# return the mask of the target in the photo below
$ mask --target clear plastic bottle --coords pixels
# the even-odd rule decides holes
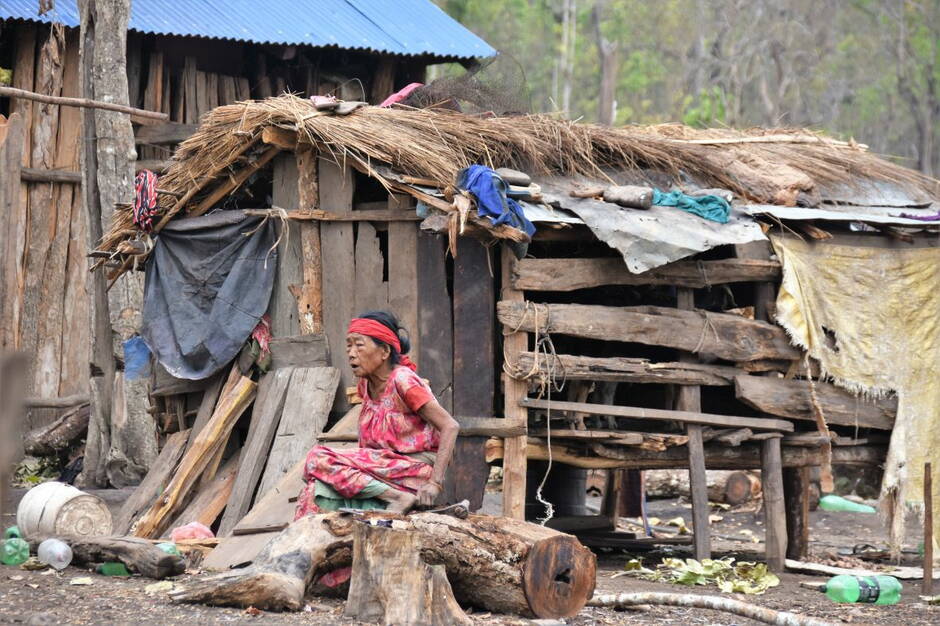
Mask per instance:
[[[43,541],[38,547],[37,552],[37,556],[40,562],[47,564],[57,570],[61,570],[68,566],[73,558],[73,554],[71,548],[64,542],[58,539],[51,538]]]
[[[902,587],[900,581],[894,577],[885,575],[863,576],[838,575],[830,579],[822,589],[831,600],[841,603],[870,603],[880,605],[887,605],[899,603]]]
[[[865,513],[876,513],[876,509],[870,506],[854,502],[833,494],[829,494],[822,497],[819,502],[819,508],[828,511],[843,511]]]
[[[4,541],[0,550],[0,561],[5,565],[19,565],[24,562],[30,557],[29,544],[21,538],[11,538]]]

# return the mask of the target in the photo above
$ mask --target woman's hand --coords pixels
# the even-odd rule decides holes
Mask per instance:
[[[442,490],[441,486],[436,483],[429,481],[420,486],[416,493],[418,504],[423,507],[428,507],[433,505]]]

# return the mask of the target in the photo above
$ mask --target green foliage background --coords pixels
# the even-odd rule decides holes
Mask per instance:
[[[600,62],[598,34],[616,46],[615,124],[681,122],[695,126],[800,126],[822,130],[842,138],[853,138],[926,173],[940,173],[940,148],[933,147],[940,127],[940,0],[435,0],[445,11],[500,50],[501,59],[487,71],[489,81],[501,80],[506,89],[521,92],[533,112],[561,111],[565,81],[570,82],[569,118],[595,122],[599,116]],[[570,47],[570,75],[564,71],[563,23],[566,10],[574,17],[574,45]],[[435,70],[436,74],[462,72],[460,66]],[[594,11],[599,17],[600,29],[595,28]]]

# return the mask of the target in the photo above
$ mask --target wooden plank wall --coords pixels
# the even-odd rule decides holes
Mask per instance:
[[[18,182],[20,192],[16,206],[0,215],[0,231],[10,238],[5,250],[1,279],[4,283],[2,348],[21,350],[31,357],[28,379],[30,396],[57,397],[88,392],[89,333],[88,300],[86,293],[86,223],[77,184]],[[77,31],[57,32],[44,25],[24,24],[10,32],[15,42],[13,86],[49,95],[79,97],[79,44]],[[79,166],[80,126],[78,109],[13,100],[10,109],[22,118],[24,128],[22,162],[23,167],[77,171]],[[33,411],[25,428],[41,426],[54,417],[54,411]]]

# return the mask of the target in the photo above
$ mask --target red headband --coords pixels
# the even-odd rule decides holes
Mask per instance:
[[[402,354],[400,340],[396,333],[380,322],[371,319],[361,318],[353,318],[350,323],[346,334],[356,333],[376,339],[385,343],[393,347],[400,354],[400,364],[404,366],[409,367],[412,371],[416,371],[417,367],[406,355]]]

